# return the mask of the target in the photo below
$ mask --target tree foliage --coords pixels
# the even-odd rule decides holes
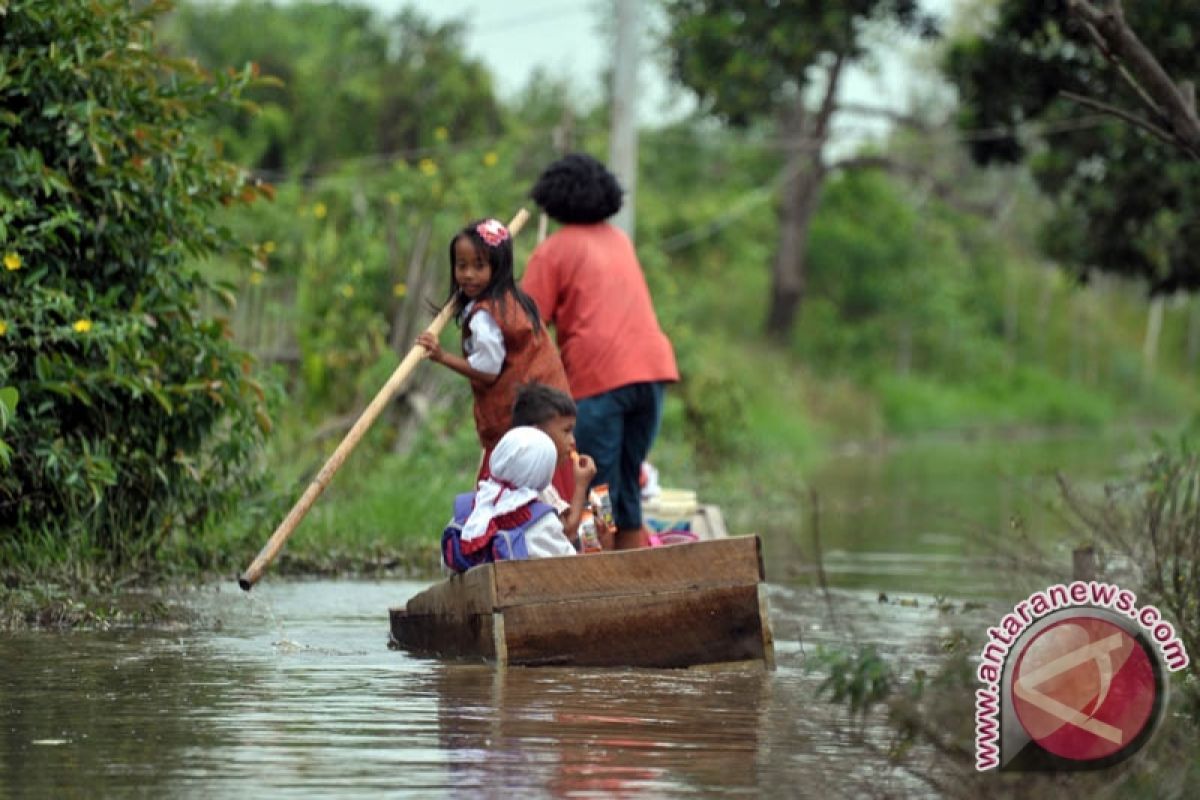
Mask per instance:
[[[495,134],[501,126],[499,106],[493,96],[491,76],[480,61],[466,57],[462,22],[433,23],[409,9],[385,20],[366,7],[315,2],[276,4],[244,0],[230,5],[186,4],[170,18],[163,35],[173,48],[197,58],[204,67],[215,70],[252,61],[275,83],[252,89],[247,94],[259,107],[224,115],[232,157],[248,166],[289,173],[316,169],[354,156],[407,153],[432,144],[436,130],[453,130],[462,141]]]
[[[995,130],[998,135],[976,138],[970,147],[978,163],[1029,162],[1040,188],[1057,201],[1057,212],[1046,224],[1044,239],[1048,252],[1085,278],[1094,270],[1141,278],[1157,293],[1200,288],[1200,231],[1193,222],[1200,210],[1200,164],[1185,152],[1118,118],[1096,115],[1089,100],[1100,100],[1113,107],[1138,108],[1145,99],[1127,69],[1107,58],[1064,0],[1050,3],[1027,0],[1004,0],[998,7],[995,24],[983,35],[956,42],[947,55],[946,70],[961,95],[961,123],[965,128]],[[1200,5],[1179,0],[1133,4],[1125,10],[1126,21],[1169,75],[1186,76],[1194,74],[1197,33],[1200,29]],[[1054,134],[1035,140],[1028,131],[1031,121]]]
[[[779,177],[781,192],[779,207],[780,236],[772,267],[772,280],[768,301],[767,332],[778,340],[788,338],[807,289],[807,244],[810,221],[817,208],[821,188],[832,167],[823,155],[831,134],[831,121],[836,111],[839,86],[846,65],[865,56],[864,29],[868,23],[889,20],[904,28],[932,36],[937,31],[934,21],[922,13],[916,0],[862,0],[833,4],[801,0],[755,4],[718,0],[668,0],[666,7],[670,28],[665,41],[674,77],[697,94],[703,109],[740,128],[757,123],[774,128],[782,140],[783,160]],[[819,87],[815,102],[809,85]]]
[[[152,19],[165,5],[116,0],[15,0],[0,5],[0,240],[5,269],[0,270],[0,381],[3,468],[0,472],[0,564],[20,561],[22,548],[33,541],[42,552],[89,554],[125,563],[147,553],[172,532],[192,533],[234,504],[246,488],[260,429],[267,424],[260,387],[248,377],[250,360],[229,343],[223,324],[198,314],[199,299],[218,290],[191,265],[194,258],[233,245],[228,232],[212,222],[215,208],[251,201],[269,189],[246,184],[240,169],[219,159],[211,141],[197,134],[196,121],[234,102],[252,78],[249,70],[206,78],[194,66],[155,53]]]
[[[935,21],[921,13],[918,0],[858,0],[831,4],[809,0],[792,0],[750,4],[736,0],[668,0],[666,5],[671,28],[668,40],[670,61],[674,77],[698,94],[707,109],[739,128],[764,119],[770,121],[814,80],[813,68],[838,55],[851,61],[864,57],[863,25],[869,21],[890,19],[905,28],[928,34],[936,33]]]

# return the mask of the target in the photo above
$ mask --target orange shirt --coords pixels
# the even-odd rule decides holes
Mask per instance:
[[[521,288],[536,301],[543,320],[555,327],[561,357],[575,400],[593,396],[636,382],[677,381],[679,377],[672,346],[658,324],[645,278],[631,242],[623,231],[607,223],[585,225],[565,225],[536,248],[529,261]]]

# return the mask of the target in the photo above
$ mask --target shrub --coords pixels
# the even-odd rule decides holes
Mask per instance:
[[[35,559],[97,558],[106,565],[127,564],[151,552],[172,532],[188,533],[230,509],[244,491],[266,420],[261,389],[249,378],[250,360],[229,343],[223,322],[199,314],[200,300],[220,290],[185,262],[234,245],[229,232],[211,222],[215,207],[254,200],[270,188],[248,184],[239,169],[221,160],[216,145],[197,134],[196,121],[232,103],[253,79],[252,69],[209,77],[187,62],[168,59],[155,51],[151,22],[167,4],[103,0],[13,0],[0,4],[0,241],[4,269],[0,270],[0,387],[12,387],[6,407],[0,494],[0,565],[17,566]]]
[[[1200,449],[1197,445],[1195,429],[1174,444],[1159,439],[1157,450],[1133,479],[1106,486],[1102,498],[1089,497],[1064,479],[1060,482],[1069,516],[1081,538],[1088,539],[1099,548],[1103,563],[1103,577],[1136,590],[1140,606],[1155,605],[1174,625],[1188,653],[1194,658],[1200,651]],[[1192,711],[1200,709],[1200,689],[1194,681],[1187,685]]]

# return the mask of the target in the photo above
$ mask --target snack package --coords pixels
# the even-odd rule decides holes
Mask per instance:
[[[594,515],[591,510],[586,509],[583,511],[578,533],[581,553],[587,553],[602,552],[602,547],[597,534]]]
[[[592,489],[590,495],[590,505],[597,521],[605,527],[610,529],[614,527],[612,503],[607,484],[599,484]]]

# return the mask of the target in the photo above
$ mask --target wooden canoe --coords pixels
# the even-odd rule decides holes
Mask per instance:
[[[754,536],[710,539],[661,547],[525,561],[507,561],[483,565],[454,576],[412,597],[405,607],[390,610],[392,645],[418,654],[477,659],[522,666],[559,666],[676,668],[705,664],[755,661],[773,667],[773,645],[766,604],[760,541]]]

